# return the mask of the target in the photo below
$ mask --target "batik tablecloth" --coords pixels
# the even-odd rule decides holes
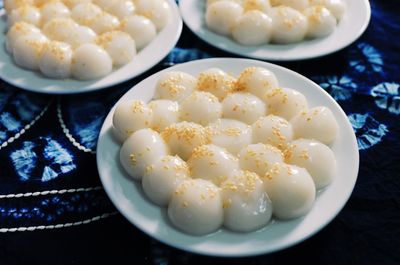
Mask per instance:
[[[286,250],[264,256],[242,259],[218,259],[191,254],[171,248],[142,233],[121,216],[110,202],[101,185],[97,171],[95,155],[97,137],[104,118],[119,97],[145,77],[168,66],[196,59],[212,57],[234,57],[202,42],[186,28],[174,50],[161,63],[145,74],[120,85],[98,92],[69,96],[54,96],[30,93],[0,82],[0,264],[89,264],[111,262],[115,264],[211,264],[279,264],[286,262],[299,262],[323,264],[400,264],[400,120],[399,70],[400,56],[400,3],[396,0],[372,0],[372,20],[365,34],[351,46],[332,55],[313,60],[280,64],[306,76],[317,82],[335,98],[345,111],[357,135],[361,161],[357,184],[351,197],[345,207],[329,225],[310,239]]]

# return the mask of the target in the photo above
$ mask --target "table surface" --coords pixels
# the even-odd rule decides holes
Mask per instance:
[[[205,44],[186,28],[175,48],[162,62],[146,73],[134,79],[103,91],[80,95],[64,96],[53,96],[30,93],[13,87],[0,80],[0,264],[92,264],[100,262],[112,262],[116,264],[264,264],[278,264],[303,260],[315,264],[400,264],[400,145],[398,140],[400,135],[400,97],[399,93],[400,81],[399,67],[400,59],[400,8],[397,0],[371,0],[372,20],[365,34],[349,47],[332,55],[317,59],[299,62],[277,63],[302,74],[317,82],[333,96],[346,112],[356,132],[360,151],[360,170],[356,186],[350,199],[344,208],[332,222],[313,237],[289,249],[263,256],[237,259],[226,259],[201,256],[181,251],[167,246],[142,233],[121,216],[109,200],[101,185],[97,171],[95,153],[97,137],[104,118],[118,98],[138,82],[153,73],[172,65],[201,58],[216,57],[236,57]]]

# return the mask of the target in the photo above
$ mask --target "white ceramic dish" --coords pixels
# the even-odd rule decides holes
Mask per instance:
[[[198,237],[182,233],[173,227],[168,221],[165,208],[161,208],[151,203],[142,192],[141,184],[130,179],[119,164],[119,150],[121,145],[114,137],[112,130],[112,119],[114,108],[109,113],[101,129],[97,149],[97,163],[100,177],[106,192],[119,211],[131,222],[140,229],[151,236],[169,245],[191,252],[216,256],[247,256],[273,252],[290,246],[300,242],[314,234],[330,222],[340,211],[348,199],[354,187],[358,173],[359,157],[356,139],[355,135],[345,113],[330,95],[310,80],[288,69],[275,65],[259,61],[244,59],[221,58],[201,60],[178,65],[164,70],[149,77],[138,84],[126,93],[119,102],[131,99],[141,99],[148,102],[153,96],[156,83],[162,73],[168,71],[183,71],[195,75],[204,70],[213,67],[217,67],[235,75],[239,74],[247,66],[258,66],[267,68],[275,73],[282,86],[294,88],[301,92],[307,97],[310,107],[320,105],[330,107],[340,126],[340,131],[337,139],[331,147],[337,159],[338,170],[336,178],[333,183],[320,193],[312,210],[305,217],[289,221],[275,221],[261,230],[250,233],[236,233],[223,229],[211,235]]]
[[[206,27],[204,19],[205,11],[205,0],[180,0],[180,8],[183,19],[186,25],[200,38],[209,44],[226,51],[243,56],[248,57],[266,60],[281,61],[286,61],[308,59],[314,58],[329,54],[339,50],[349,45],[357,39],[366,29],[369,23],[371,14],[370,4],[368,0],[345,0],[347,7],[346,13],[332,34],[324,38],[303,41],[298,43],[285,45],[270,44],[253,47],[242,46],[231,39],[217,34],[211,31]]]
[[[0,78],[9,83],[17,87],[35,92],[53,94],[72,94],[93,91],[101,89],[115,85],[135,77],[149,69],[161,61],[173,48],[176,44],[182,31],[182,22],[177,4],[174,0],[167,0],[171,7],[172,12],[170,21],[151,43],[138,53],[133,61],[98,80],[82,81],[71,79],[60,80],[47,78],[37,72],[26,70],[19,67],[14,64],[12,56],[6,52],[5,46],[6,16],[4,9],[0,11]]]

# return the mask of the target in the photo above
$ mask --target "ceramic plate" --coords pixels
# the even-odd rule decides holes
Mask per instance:
[[[4,34],[0,34],[0,78],[5,81],[17,87],[28,90],[41,93],[58,94],[70,94],[87,92],[101,89],[112,86],[133,78],[139,75],[152,67],[162,60],[173,48],[179,39],[182,29],[182,21],[175,0],[167,0],[171,7],[172,12],[170,21],[166,26],[149,45],[139,52],[132,62],[114,71],[108,75],[100,79],[89,81],[80,81],[72,79],[59,80],[47,78],[37,72],[25,70],[15,65],[11,56],[6,52],[5,45],[5,37],[6,28],[5,12],[3,8],[0,13],[0,32]]]
[[[283,45],[271,44],[254,47],[247,47],[239,44],[227,37],[222,36],[212,32],[206,27],[204,19],[206,0],[180,0],[180,8],[183,19],[186,25],[200,38],[211,45],[223,50],[236,54],[248,57],[266,60],[281,61],[285,61],[309,59],[329,54],[339,50],[349,45],[357,39],[365,30],[369,23],[371,14],[370,5],[368,0],[345,0],[347,7],[346,13],[332,34],[324,38],[303,41],[295,44]]]
[[[345,113],[330,95],[310,80],[290,70],[273,64],[247,59],[234,59],[222,58],[195,61],[174,66],[153,75],[139,83],[125,94],[118,102],[134,99],[151,100],[155,90],[155,85],[161,74],[168,71],[182,71],[195,75],[208,68],[217,67],[235,75],[239,74],[245,67],[254,66],[264,67],[274,72],[283,87],[291,87],[301,92],[307,97],[310,107],[323,105],[331,109],[340,127],[338,138],[331,147],[337,159],[338,170],[334,182],[323,191],[319,193],[314,206],[310,212],[304,217],[289,221],[275,221],[258,231],[249,233],[237,233],[222,229],[215,233],[205,236],[193,236],[180,232],[171,225],[166,215],[166,209],[158,207],[147,200],[141,188],[141,184],[130,179],[121,167],[119,161],[119,150],[121,145],[114,137],[112,131],[112,119],[114,108],[109,113],[101,129],[97,149],[97,164],[102,183],[107,194],[118,209],[130,222],[149,235],[169,245],[191,252],[216,256],[247,256],[268,253],[285,248],[300,242],[316,233],[333,219],[343,207],[348,199],[354,187],[358,173],[359,159],[357,144],[355,135]]]

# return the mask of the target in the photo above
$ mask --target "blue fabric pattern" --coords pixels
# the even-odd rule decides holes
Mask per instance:
[[[161,243],[142,233],[119,215],[101,187],[94,153],[100,128],[108,112],[118,99],[130,88],[151,74],[172,65],[203,58],[236,56],[216,49],[203,42],[185,27],[177,45],[163,61],[143,75],[103,91],[71,96],[50,96],[23,91],[0,80],[0,264],[89,264],[111,262],[115,264],[260,264],[283,264],[304,261],[319,264],[399,264],[400,260],[400,92],[400,55],[400,9],[398,0],[371,0],[372,20],[366,32],[352,45],[331,55],[307,61],[279,63],[312,79],[328,92],[344,109],[356,133],[361,161],[357,184],[347,205],[327,227],[306,241],[283,251],[258,257],[242,259],[213,259],[177,250]]]

